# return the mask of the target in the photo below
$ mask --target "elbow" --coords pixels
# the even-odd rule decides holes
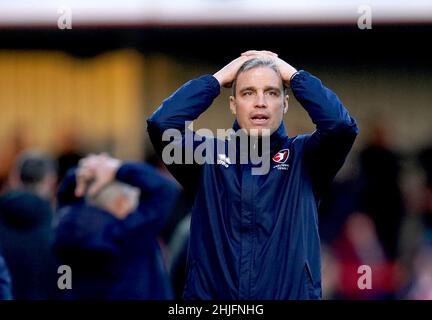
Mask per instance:
[[[147,131],[151,139],[155,138],[160,139],[161,136],[164,131],[163,125],[163,121],[159,121],[161,120],[157,118],[159,117],[152,116],[151,117],[147,119]]]
[[[357,136],[359,133],[359,129],[356,122],[354,118],[353,118],[349,116],[345,119],[341,119],[334,122],[330,131],[337,133],[350,134],[348,135]]]
[[[359,130],[356,122],[353,118],[349,117],[347,119],[333,120],[330,124],[323,127],[317,129],[319,136],[323,139],[337,139],[341,141],[350,141],[350,143],[353,143],[359,133]]]
[[[147,123],[148,129],[154,130],[153,129],[163,130],[163,128],[167,120],[166,118],[167,118],[164,114],[163,109],[163,105],[160,105],[157,110],[153,112],[153,114],[148,118],[147,119]]]
[[[165,199],[169,199],[170,205],[173,206],[174,206],[181,194],[181,187],[174,181],[170,181],[165,185],[164,192],[166,196]]]
[[[161,121],[155,111],[148,119],[147,117],[146,123],[147,121],[147,126],[148,130],[152,130],[157,128],[160,127],[162,121]]]
[[[168,129],[173,128],[174,126],[170,118],[165,117],[160,114],[161,113],[157,111],[149,117],[146,122],[147,122],[147,132],[152,133],[156,132],[161,133]]]

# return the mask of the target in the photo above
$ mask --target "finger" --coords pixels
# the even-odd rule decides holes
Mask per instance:
[[[82,158],[81,158],[78,163],[78,165],[79,167],[84,166],[87,161],[88,163],[88,158],[86,157]]]
[[[85,159],[87,160],[83,162],[81,167],[82,169],[91,170],[96,170],[99,165],[101,161],[101,157],[98,155],[94,155]]]
[[[84,195],[86,187],[88,180],[81,176],[82,177],[78,176],[77,175],[77,179],[75,191],[75,196],[77,197],[81,197]]]
[[[89,182],[90,181],[94,178],[95,174],[94,170],[88,167],[82,167],[77,170],[76,175],[76,183],[75,194],[78,198],[79,197],[83,196],[86,191],[86,188]]]
[[[241,55],[244,56],[255,55],[259,54],[259,51],[257,50],[249,50],[247,51],[242,53]]]
[[[241,55],[243,56],[258,55],[268,55],[273,57],[277,57],[278,55],[276,53],[266,50],[250,50],[245,52],[244,51]]]
[[[82,181],[77,181],[77,184],[75,190],[75,196],[79,198],[83,196],[85,192],[86,185],[84,181],[80,180]]]
[[[279,55],[275,53],[267,50],[263,50],[262,52],[269,55],[276,57]]]
[[[258,56],[254,54],[250,54],[248,55],[242,55],[235,60],[236,61],[240,62],[241,63],[251,59],[256,56]]]
[[[245,63],[245,62],[253,59],[259,56],[257,55],[244,55],[246,56],[241,56],[239,61],[241,65],[242,64]]]
[[[97,154],[91,153],[90,153],[85,156],[86,157],[81,158],[80,162],[82,161],[86,161],[86,160],[95,156]]]
[[[79,164],[78,162],[79,167],[86,167],[90,165],[94,160],[96,156],[95,154],[90,154],[85,157],[81,159],[80,158]]]

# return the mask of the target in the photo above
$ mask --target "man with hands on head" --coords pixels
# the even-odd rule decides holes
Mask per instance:
[[[188,272],[184,295],[186,299],[321,299],[320,249],[317,210],[321,196],[343,164],[358,132],[356,123],[335,93],[323,85],[318,78],[305,71],[296,69],[272,52],[251,50],[244,53],[213,75],[206,75],[188,82],[167,98],[148,120],[148,133],[159,156],[170,142],[163,139],[164,130],[175,129],[182,131],[183,139],[177,144],[185,151],[198,146],[186,142],[185,122],[194,120],[208,108],[219,94],[222,87],[233,87],[229,103],[230,109],[235,117],[233,128],[262,139],[266,135],[270,135],[270,150],[263,150],[271,165],[268,172],[260,175],[253,175],[254,163],[233,162],[197,164],[169,164],[168,169],[184,187],[196,193],[192,215],[188,262]],[[283,122],[283,117],[288,109],[288,85],[316,126],[314,133],[288,137]],[[213,139],[214,144],[220,143],[219,139]],[[228,139],[222,143],[228,144]]]
[[[59,222],[56,231],[55,250],[61,262],[71,266],[73,274],[71,290],[64,290],[63,299],[173,299],[172,291],[166,271],[157,237],[176,200],[179,191],[176,184],[158,173],[151,167],[145,164],[130,162],[122,162],[105,154],[89,156],[81,160],[78,168],[69,172],[59,188],[58,199]]]

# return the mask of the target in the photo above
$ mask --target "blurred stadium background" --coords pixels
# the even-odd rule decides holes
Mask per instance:
[[[353,298],[378,299],[387,298],[432,299],[432,257],[430,251],[432,220],[431,148],[432,144],[432,50],[429,44],[432,34],[432,3],[428,1],[301,1],[192,0],[54,1],[6,1],[0,0],[0,174],[3,190],[7,190],[8,175],[18,154],[28,148],[43,150],[58,159],[69,154],[83,155],[90,152],[106,151],[123,159],[145,160],[151,158],[152,150],[147,137],[145,120],[169,94],[189,79],[215,72],[247,49],[265,49],[273,51],[297,68],[310,71],[336,92],[359,123],[361,133],[347,162],[323,203],[322,216],[324,298]],[[228,108],[229,91],[225,90],[210,109],[194,125],[212,129],[230,127],[233,120]],[[293,97],[285,121],[290,135],[313,131],[313,124]],[[361,292],[356,285],[357,265],[373,265],[375,289]],[[358,28],[359,9],[364,4],[371,9],[372,29]],[[69,21],[71,29],[60,29],[59,24],[65,26]]]

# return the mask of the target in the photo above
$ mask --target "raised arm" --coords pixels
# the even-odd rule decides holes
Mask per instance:
[[[323,190],[328,187],[338,171],[342,166],[353,144],[358,133],[358,129],[355,120],[349,115],[348,111],[334,92],[324,86],[319,79],[304,71],[300,71],[291,78],[291,87],[294,95],[308,113],[316,127],[316,131],[312,134],[306,142],[304,159],[306,163],[310,173],[316,195],[320,196]]]
[[[103,187],[116,180],[140,189],[140,198],[138,207],[135,213],[130,215],[122,222],[124,230],[130,230],[137,227],[147,227],[152,234],[157,234],[163,225],[178,199],[179,193],[179,187],[172,181],[156,171],[153,167],[142,163],[134,162],[122,162],[105,154],[100,155],[93,155],[82,160],[79,171],[88,172],[88,178],[92,178],[92,182],[89,188],[84,185],[88,182],[84,179],[79,179],[77,185],[75,194],[80,197],[86,193],[90,196],[97,194]]]
[[[139,188],[141,192],[139,205],[137,211],[138,215],[134,216],[130,216],[125,220],[125,224],[128,229],[145,224],[149,226],[153,234],[157,235],[165,224],[169,215],[172,212],[180,194],[180,188],[175,182],[168,178],[157,172],[155,168],[145,164],[134,162],[125,162],[119,168],[116,173],[116,180],[120,181],[135,187]]]

